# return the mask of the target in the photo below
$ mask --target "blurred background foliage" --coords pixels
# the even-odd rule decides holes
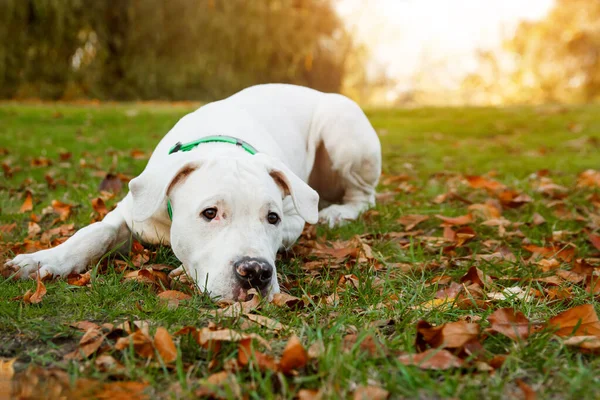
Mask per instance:
[[[540,20],[522,22],[500,49],[478,50],[477,69],[448,83],[452,69],[461,59],[424,59],[403,89],[382,65],[373,65],[368,47],[355,38],[351,29],[336,12],[336,0],[1,0],[0,5],[0,98],[11,99],[38,98],[47,100],[90,98],[105,100],[194,100],[207,101],[222,98],[250,85],[268,82],[283,82],[303,85],[330,92],[341,92],[364,104],[410,105],[415,104],[475,105],[502,104],[576,103],[597,101],[600,96],[600,0],[555,0],[549,13]]]
[[[340,92],[344,84],[352,92],[352,86],[363,85],[367,75],[359,69],[365,64],[366,51],[354,42],[328,0],[124,0],[114,1],[92,0],[1,0],[0,8],[0,98],[71,99],[85,97],[122,100],[143,99],[188,100],[211,100],[220,98],[253,84],[269,82],[284,82],[304,85],[331,92]],[[346,70],[352,65],[352,74]]]

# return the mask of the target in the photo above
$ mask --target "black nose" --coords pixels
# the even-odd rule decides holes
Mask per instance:
[[[234,263],[235,276],[245,289],[253,288],[262,289],[266,288],[271,281],[274,268],[266,259],[245,257]]]

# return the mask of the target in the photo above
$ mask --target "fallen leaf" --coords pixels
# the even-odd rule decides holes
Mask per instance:
[[[130,334],[129,336],[120,338],[117,341],[115,345],[115,349],[119,350],[123,350],[127,349],[132,345],[136,353],[141,357],[146,358],[150,358],[154,356],[154,349],[153,342],[149,336],[144,332],[140,329]]]
[[[51,205],[55,213],[59,215],[59,219],[64,222],[70,216],[73,205],[71,204],[63,203],[57,200],[52,200]]]
[[[78,348],[74,351],[65,355],[64,358],[68,360],[79,360],[84,358],[88,358],[92,354],[96,353],[103,343],[106,336],[101,332],[101,330],[95,327],[90,327],[85,333],[81,340],[80,340]]]
[[[516,383],[522,391],[524,395],[525,400],[536,400],[537,396],[534,390],[528,385],[523,381],[521,379],[517,379]]]
[[[405,229],[408,231],[412,230],[414,227],[423,222],[429,219],[429,216],[423,215],[405,215],[398,219],[397,218],[397,222],[405,226]]]
[[[497,181],[479,176],[464,176],[470,186],[473,188],[483,188],[491,192],[495,192],[506,187]]]
[[[592,304],[584,304],[567,310],[550,319],[548,326],[556,329],[555,334],[559,336],[569,336],[573,335],[578,336],[586,336],[591,335],[596,336],[600,336],[600,321]]]
[[[469,342],[475,340],[479,337],[480,329],[478,324],[461,321],[451,322],[435,327],[425,321],[419,321],[417,324],[417,329],[416,346],[419,351],[423,352],[430,346],[436,348],[442,348],[461,349]]]
[[[416,366],[422,369],[443,370],[454,368],[459,368],[463,366],[463,360],[462,360],[446,350],[430,349],[424,352],[416,354],[406,354],[398,357],[398,361],[402,364]]]
[[[472,266],[463,277],[459,278],[461,283],[469,282],[477,284],[483,288],[485,287],[489,287],[493,282],[492,278],[484,273],[478,267]]]
[[[235,374],[227,371],[222,371],[211,375],[205,380],[200,388],[196,390],[194,394],[198,398],[213,398],[217,399],[222,398],[230,398],[239,399],[243,398],[241,388],[237,381]]]
[[[254,314],[245,314],[245,317],[252,321],[269,329],[278,332],[287,328],[284,325],[277,321],[268,317],[260,315]]]
[[[99,219],[101,219],[105,217],[108,212],[108,210],[102,198],[98,197],[91,200],[93,210],[98,214]]]
[[[436,218],[441,219],[444,223],[444,224],[453,226],[458,225],[465,225],[473,222],[474,220],[473,219],[472,214],[467,214],[462,216],[456,217],[447,217],[440,215],[436,215],[435,214]]]
[[[238,351],[238,363],[242,366],[246,366],[252,362],[262,371],[278,371],[278,364],[272,356],[263,353],[256,350],[252,348],[252,342],[250,338],[245,338],[239,342]]]
[[[600,250],[600,235],[597,235],[590,233],[589,232],[588,237],[589,239],[591,244],[598,250]]]
[[[120,178],[116,175],[108,173],[102,181],[99,186],[98,191],[101,192],[103,191],[115,193],[119,193],[122,189],[123,184]]]
[[[33,203],[32,194],[30,190],[26,191],[25,199],[23,203],[20,208],[20,213],[23,213],[28,212],[33,210]]]
[[[75,273],[74,273],[67,276],[67,282],[69,285],[80,286],[85,286],[90,283],[91,279],[91,273],[92,272],[88,271],[83,274]]]
[[[302,344],[297,336],[293,335],[288,341],[282,355],[279,365],[280,370],[285,374],[290,374],[293,370],[297,370],[303,368],[306,364],[308,360],[308,355]]]
[[[322,399],[322,395],[320,391],[319,390],[309,389],[302,389],[297,392],[296,396],[297,400],[320,400]]]
[[[23,296],[23,300],[25,304],[36,304],[41,302],[46,293],[46,288],[42,281],[41,281],[39,273],[37,273],[37,285],[36,290],[33,294],[29,289]]]
[[[516,341],[519,340],[526,340],[530,334],[534,331],[529,320],[525,316],[522,312],[513,310],[512,308],[502,308],[497,310],[488,317],[491,327],[486,331],[500,333]]]
[[[388,391],[382,388],[377,386],[370,385],[368,386],[359,386],[355,389],[353,399],[356,400],[383,400],[387,399],[389,395]]]
[[[566,262],[570,262],[574,259],[576,250],[573,246],[567,245],[562,246],[555,244],[546,247],[538,246],[532,244],[528,244],[523,246],[524,249],[529,251],[533,253],[532,256],[534,258],[540,257],[547,258],[556,258],[562,260]]]
[[[563,341],[566,346],[577,347],[582,351],[594,354],[600,354],[600,336],[587,336],[574,336]]]
[[[166,363],[174,362],[177,358],[177,350],[173,341],[170,335],[166,329],[162,327],[158,327],[156,331],[153,343],[162,360]]]

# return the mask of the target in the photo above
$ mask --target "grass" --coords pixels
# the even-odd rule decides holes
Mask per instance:
[[[519,285],[543,291],[544,287],[532,280],[517,282],[508,278],[529,278],[549,275],[524,260],[530,255],[521,248],[524,241],[542,245],[556,231],[572,232],[567,241],[577,246],[578,257],[592,257],[596,253],[583,231],[598,229],[588,220],[566,220],[557,215],[548,200],[534,189],[530,175],[547,168],[554,182],[570,189],[563,206],[586,216],[597,211],[589,199],[599,188],[576,189],[576,176],[587,169],[599,169],[600,109],[596,106],[531,108],[477,108],[393,110],[371,110],[368,115],[381,136],[385,176],[405,174],[411,179],[395,193],[395,201],[377,205],[376,214],[333,230],[318,226],[318,235],[327,241],[346,240],[358,234],[375,234],[372,245],[376,259],[385,264],[375,272],[367,263],[350,263],[348,269],[325,265],[316,275],[303,270],[303,262],[292,254],[284,257],[278,268],[281,280],[295,297],[331,295],[341,275],[355,274],[360,284],[340,292],[337,306],[316,301],[298,312],[264,303],[258,312],[290,327],[280,334],[255,326],[246,326],[242,319],[215,317],[209,312],[217,307],[205,296],[197,294],[176,309],[169,309],[150,287],[136,282],[123,282],[122,274],[110,268],[96,279],[91,287],[77,287],[60,280],[46,283],[48,293],[40,304],[26,305],[14,298],[35,287],[35,282],[0,280],[0,357],[17,357],[16,370],[24,370],[29,364],[65,369],[73,380],[82,377],[106,381],[118,379],[146,381],[151,387],[148,393],[153,398],[189,398],[202,378],[219,369],[238,354],[236,345],[225,346],[217,358],[218,365],[209,370],[210,354],[185,337],[176,339],[182,368],[173,370],[140,358],[132,350],[112,353],[127,367],[120,377],[104,371],[92,361],[67,362],[62,357],[75,349],[82,334],[68,325],[81,320],[116,323],[128,320],[149,320],[153,330],[160,325],[172,333],[185,326],[205,327],[211,321],[224,327],[260,334],[272,344],[272,354],[279,355],[293,331],[306,347],[318,341],[324,342],[324,352],[294,377],[250,368],[237,372],[235,377],[249,398],[293,398],[300,388],[322,389],[325,399],[351,396],[357,385],[375,384],[388,390],[393,398],[519,398],[522,394],[516,382],[523,380],[543,398],[596,398],[600,397],[599,359],[563,345],[550,331],[543,331],[519,343],[494,334],[483,341],[487,354],[507,354],[507,361],[492,374],[471,368],[430,371],[398,363],[397,354],[414,351],[416,324],[421,319],[436,325],[470,317],[487,327],[486,319],[496,308],[511,307],[524,313],[531,321],[543,321],[572,306],[596,302],[581,286],[563,283],[573,293],[563,300],[509,298],[491,303],[488,309],[428,306],[439,287],[425,283],[434,276],[449,275],[456,281],[473,265],[496,278],[495,289]],[[77,205],[68,221],[80,228],[90,222],[91,199],[98,197],[98,186],[105,172],[117,172],[135,177],[147,161],[130,156],[133,148],[149,154],[161,137],[191,106],[121,104],[81,105],[4,103],[0,105],[0,146],[8,150],[3,161],[15,172],[0,181],[0,225],[17,222],[17,228],[1,237],[3,250],[27,237],[29,214],[18,213],[27,188],[32,191],[36,216],[55,199]],[[442,236],[436,214],[455,216],[467,214],[467,204],[455,201],[438,204],[432,200],[451,187],[474,203],[482,203],[490,196],[452,178],[459,174],[482,175],[492,171],[495,179],[532,197],[533,201],[519,208],[504,210],[503,216],[514,222],[530,222],[535,212],[547,219],[545,225],[520,225],[523,236],[499,237],[497,228],[472,224],[478,236],[453,258],[417,239],[398,242],[378,234],[405,231],[396,219],[406,214],[423,214],[433,217],[418,227],[429,236]],[[485,240],[496,240],[517,255],[516,263],[476,261],[463,256],[487,251]],[[381,343],[383,354],[373,355],[360,346],[361,340],[373,334]],[[178,265],[168,249],[160,249],[150,262]],[[67,183],[50,190],[44,177],[47,173]],[[53,165],[32,168],[32,159],[46,156]],[[43,231],[49,228],[54,217],[46,214],[39,223]],[[350,333],[358,334],[358,343],[348,346],[343,338]],[[404,273],[394,263],[404,263],[416,267]],[[398,188],[398,183],[380,187],[382,193]],[[71,159],[60,162],[60,153],[71,152]],[[442,268],[416,268],[438,262]],[[378,287],[375,278],[383,279],[383,287]],[[113,206],[117,199],[107,201],[107,206]]]

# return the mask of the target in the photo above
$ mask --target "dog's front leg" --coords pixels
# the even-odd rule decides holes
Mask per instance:
[[[111,250],[116,246],[120,246],[128,240],[130,236],[129,230],[122,212],[123,202],[119,206],[105,216],[101,222],[97,222],[81,229],[65,242],[56,247],[29,254],[22,254],[5,263],[4,275],[9,275],[13,273],[22,278],[33,277],[38,270],[41,277],[48,275],[59,276],[65,276],[71,273],[80,272]]]

